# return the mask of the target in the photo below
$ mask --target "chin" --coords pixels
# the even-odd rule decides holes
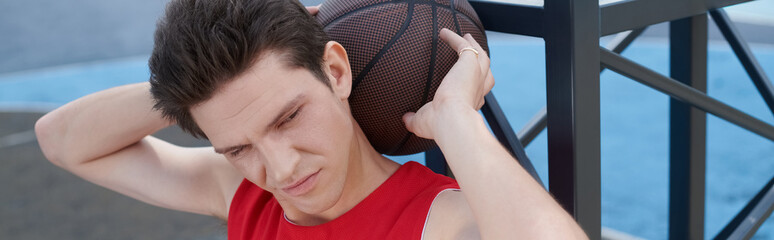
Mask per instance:
[[[296,203],[295,206],[298,210],[304,213],[312,215],[318,215],[332,208],[336,205],[336,204],[340,198],[339,194],[336,194],[336,196],[330,192],[324,192],[323,195],[305,199],[303,199]]]
[[[309,200],[312,200],[306,209],[308,213],[317,214],[322,213],[335,207],[340,200],[342,200],[343,186],[343,181],[334,181],[329,183],[318,185],[324,188],[317,189],[320,194]]]

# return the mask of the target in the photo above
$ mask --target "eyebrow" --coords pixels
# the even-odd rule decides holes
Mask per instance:
[[[214,151],[219,154],[224,154],[228,152],[232,151],[241,147],[247,146],[245,145],[239,145],[237,146],[233,146],[220,149],[216,148]]]
[[[297,105],[301,102],[305,96],[304,94],[298,94],[297,96],[293,98],[290,102],[288,102],[276,116],[272,122],[268,124],[265,128],[267,129],[283,120],[282,118]]]
[[[265,129],[267,129],[281,121],[284,115],[296,106],[300,102],[304,99],[305,95],[303,94],[299,94],[296,96],[283,107],[281,111],[279,111],[273,121],[266,125]],[[242,144],[223,148],[215,148],[214,150],[216,153],[223,154],[239,148],[247,146],[246,144]]]

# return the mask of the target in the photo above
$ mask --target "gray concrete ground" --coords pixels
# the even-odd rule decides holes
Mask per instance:
[[[21,129],[31,129],[34,123],[42,114],[38,113],[0,113],[0,183],[0,223],[0,239],[170,239],[198,239],[203,240],[226,239],[226,228],[224,222],[211,217],[168,210],[149,205],[87,182],[74,175],[59,168],[47,161],[43,156],[35,140],[19,144],[9,144],[1,139],[14,133],[25,134]],[[207,141],[195,140],[175,127],[160,131],[156,136],[174,143],[185,146],[200,146],[207,145]]]

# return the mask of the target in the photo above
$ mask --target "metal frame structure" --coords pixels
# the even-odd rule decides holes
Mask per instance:
[[[599,74],[606,68],[646,85],[672,97],[670,104],[670,162],[669,239],[704,239],[704,225],[706,140],[706,113],[710,113],[766,138],[774,142],[774,126],[750,116],[707,95],[707,15],[711,16],[741,62],[770,109],[774,114],[774,88],[722,8],[751,0],[624,0],[600,6],[597,1],[577,0],[546,0],[543,7],[481,0],[469,0],[487,30],[538,37],[545,39],[546,57],[547,104],[516,136],[492,94],[487,96],[483,112],[497,138],[537,180],[541,182],[523,149],[548,125],[549,190],[563,207],[576,219],[591,239],[601,239],[600,172],[600,131]],[[670,22],[670,77],[664,76],[619,55],[647,26],[663,22]],[[760,191],[715,238],[720,239],[750,239],[774,209],[774,179],[772,179]],[[437,172],[449,173],[440,151],[434,150],[426,154],[427,165]],[[599,46],[599,37],[618,33],[617,37],[605,48]]]

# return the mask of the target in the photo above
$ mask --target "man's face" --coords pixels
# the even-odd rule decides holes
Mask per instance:
[[[276,54],[267,54],[243,74],[219,88],[211,99],[191,108],[191,114],[219,153],[223,154],[247,179],[263,189],[272,193],[286,211],[290,208],[310,214],[319,213],[332,207],[339,199],[343,190],[353,137],[353,123],[344,97],[334,92],[314,77],[307,69],[287,67]]]

